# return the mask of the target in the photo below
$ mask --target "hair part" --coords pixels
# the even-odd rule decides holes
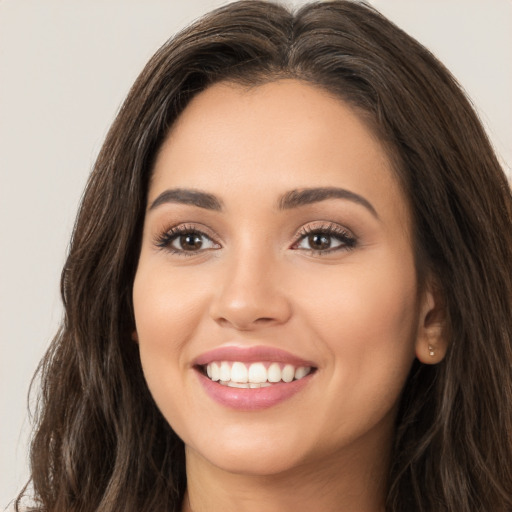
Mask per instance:
[[[137,346],[132,339],[134,327],[132,289],[140,248],[148,185],[155,157],[169,130],[192,97],[216,82],[229,81],[250,87],[283,78],[293,78],[318,86],[351,105],[376,133],[390,154],[412,213],[419,280],[429,277],[439,285],[446,308],[445,335],[451,343],[445,360],[434,367],[415,362],[403,393],[397,422],[387,504],[387,512],[512,510],[512,274],[512,200],[509,186],[475,112],[453,77],[427,50],[368,5],[342,0],[309,4],[294,13],[266,1],[240,1],[217,9],[171,39],[154,55],[136,81],[109,132],[94,167],[79,211],[61,283],[66,318],[39,367],[42,386],[31,454],[32,479],[38,510],[74,512],[180,510],[186,486],[184,447],[154,403],[143,377]]]

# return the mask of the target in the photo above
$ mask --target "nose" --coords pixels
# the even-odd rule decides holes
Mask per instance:
[[[242,331],[249,331],[286,323],[291,318],[292,308],[286,290],[282,272],[277,265],[265,257],[259,257],[254,255],[245,258],[241,256],[234,262],[226,263],[226,269],[223,275],[222,283],[212,303],[210,312],[211,316],[219,325]]]

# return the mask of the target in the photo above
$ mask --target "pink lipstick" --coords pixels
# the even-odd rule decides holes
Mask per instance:
[[[290,398],[304,388],[311,381],[311,376],[315,373],[316,367],[314,363],[295,356],[285,351],[271,347],[259,346],[254,347],[224,346],[205,353],[194,360],[193,366],[207,394],[215,401],[227,407],[240,410],[251,411],[258,410],[274,406]]]

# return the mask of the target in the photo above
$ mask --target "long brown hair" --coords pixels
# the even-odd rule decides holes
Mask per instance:
[[[184,446],[157,409],[144,382],[137,346],[132,340],[134,325],[131,293],[139,253],[147,190],[155,155],[173,122],[194,95],[221,79],[250,84],[291,77],[317,85],[339,96],[369,121],[389,150],[411,209],[415,228],[414,238],[419,278],[431,272],[439,286],[446,308],[446,334],[450,345],[444,362],[432,367],[415,362],[404,390],[397,421],[387,503],[387,511],[512,511],[512,201],[510,188],[475,113],[452,75],[423,47],[369,6],[348,1],[321,2],[304,6],[294,14],[280,6],[265,1],[241,1],[212,12],[165,44],[152,58],[135,83],[108,134],[89,181],[77,219],[61,283],[66,318],[39,368],[42,383],[36,430],[31,449],[32,483],[38,510],[66,512],[180,510],[186,484]]]

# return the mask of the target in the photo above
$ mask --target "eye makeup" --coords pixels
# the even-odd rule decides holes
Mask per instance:
[[[322,256],[340,251],[346,251],[354,248],[358,242],[356,238],[349,230],[336,223],[330,222],[316,223],[301,226],[295,237],[290,249],[301,251],[318,256]],[[212,234],[206,232],[207,230],[192,223],[184,223],[170,228],[157,235],[154,240],[154,245],[160,249],[168,251],[173,255],[193,256],[207,251],[221,249],[221,245]]]

